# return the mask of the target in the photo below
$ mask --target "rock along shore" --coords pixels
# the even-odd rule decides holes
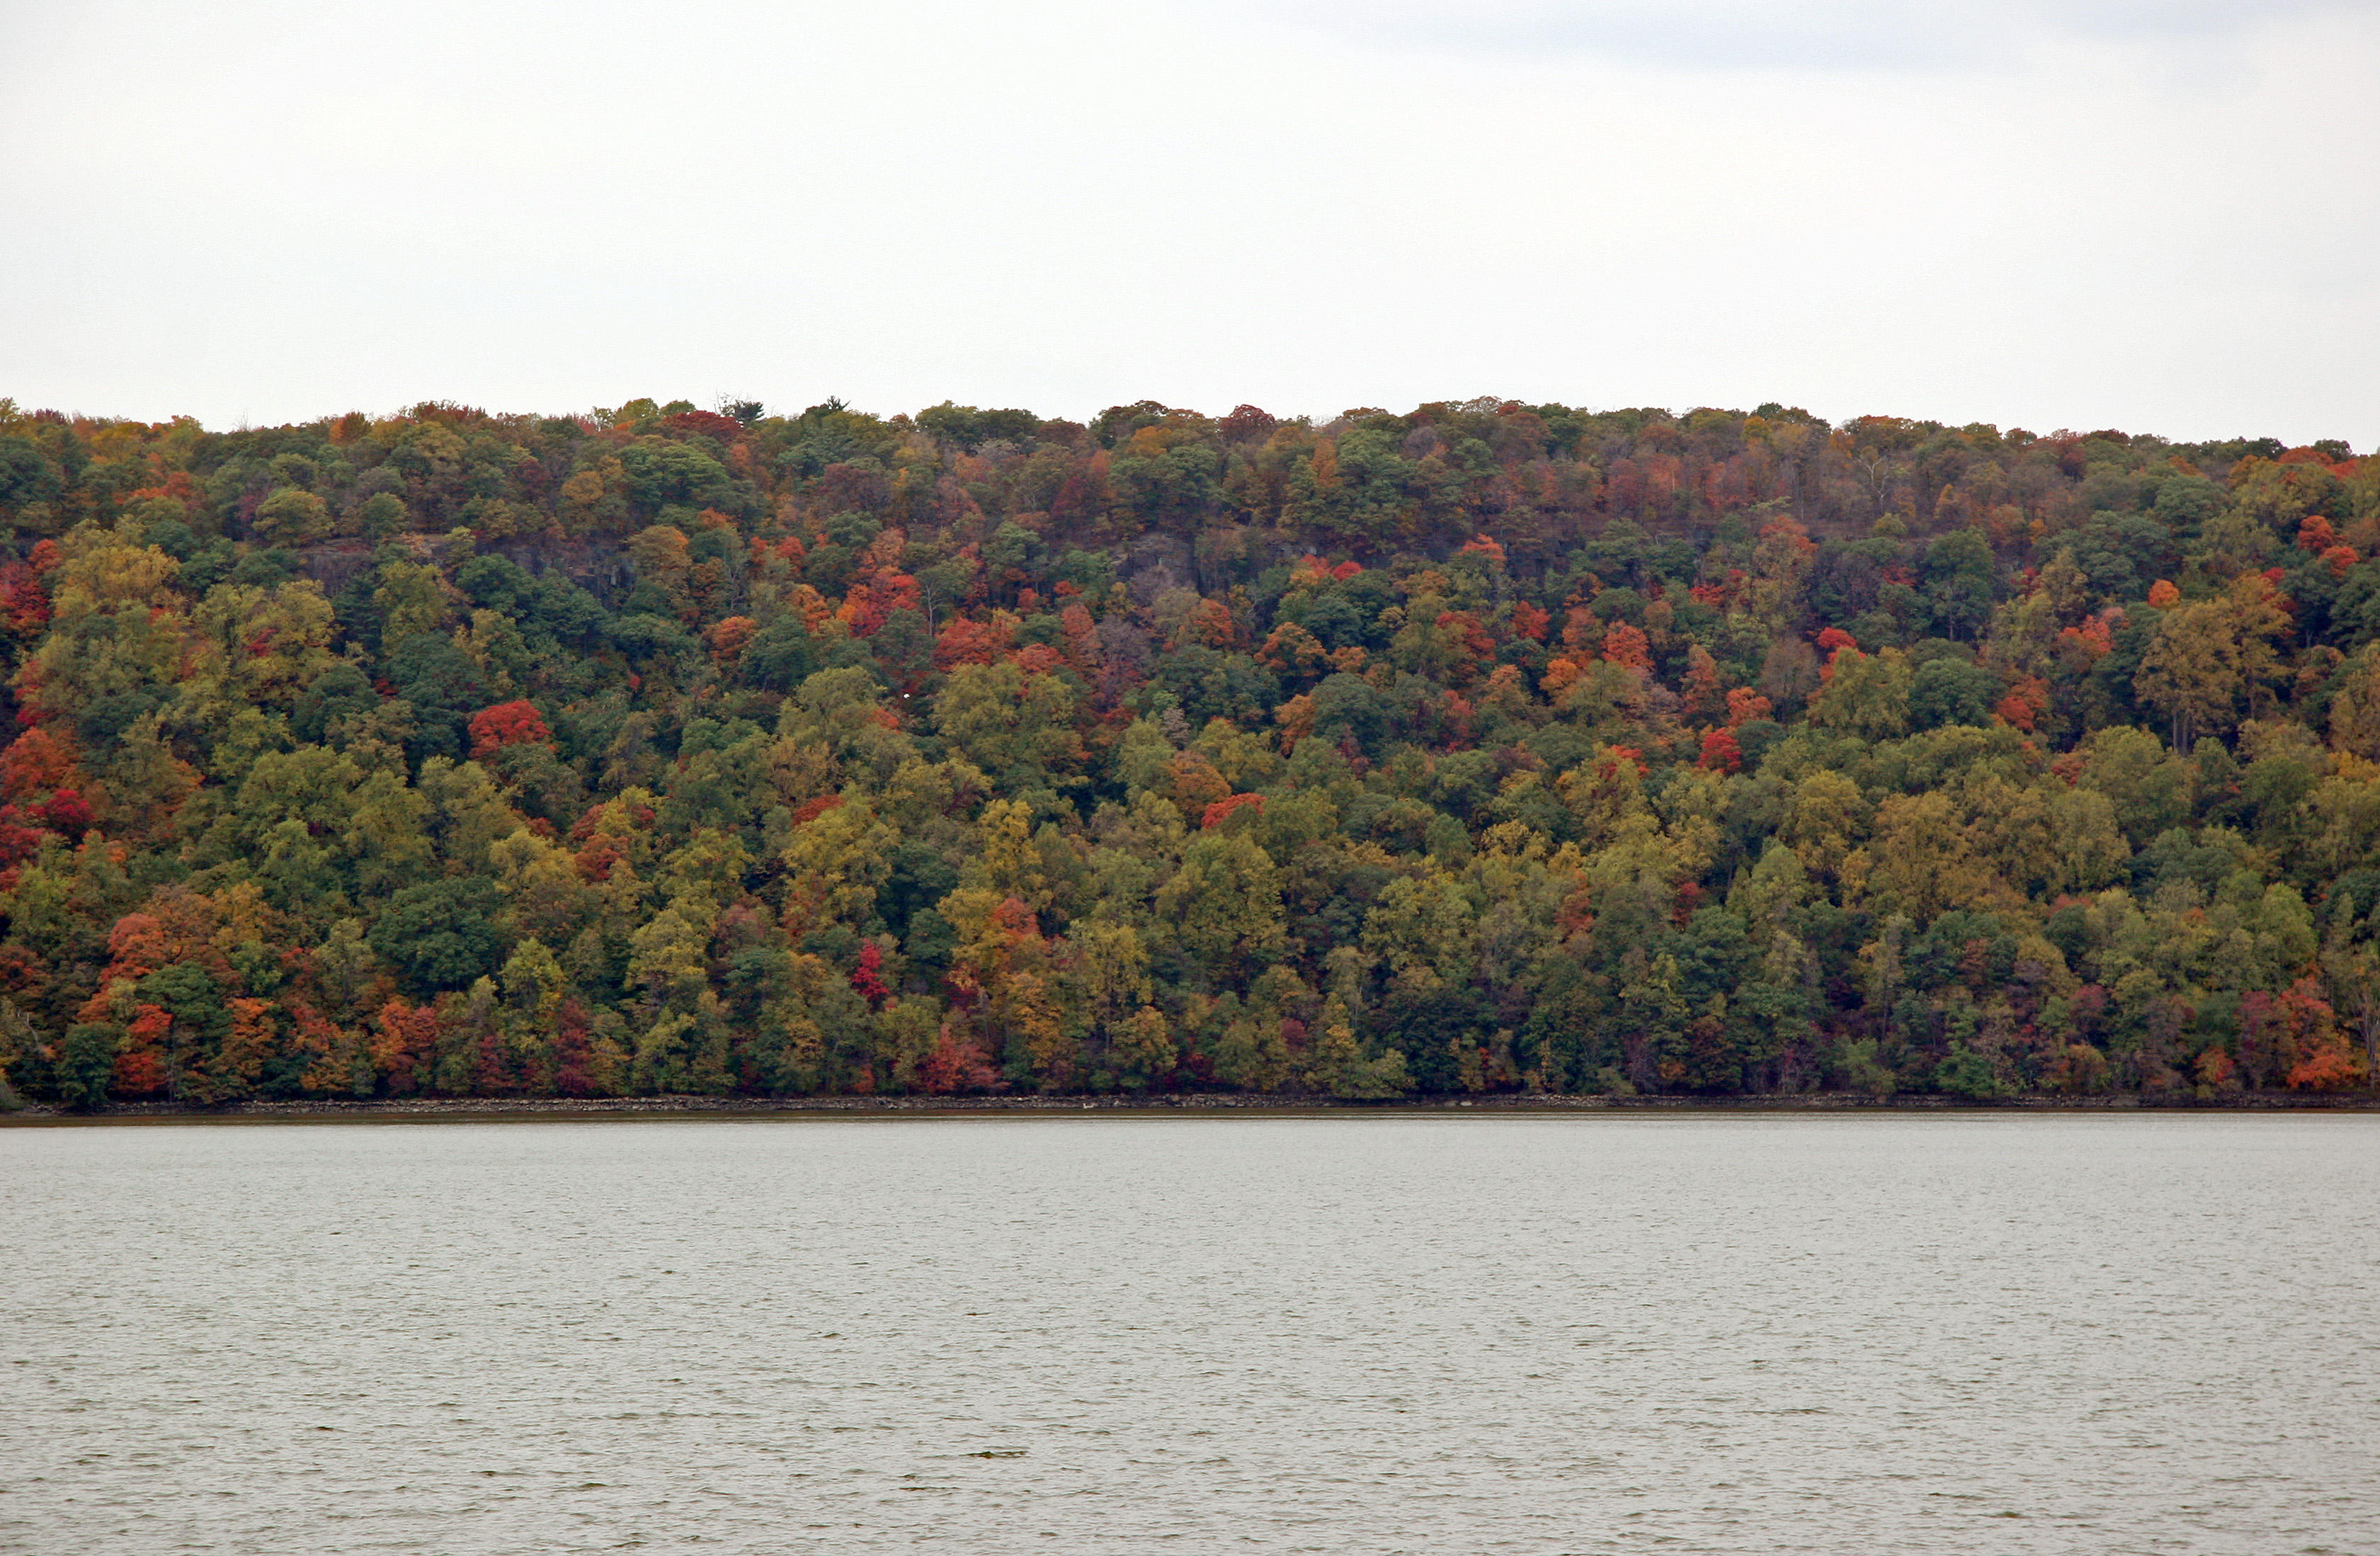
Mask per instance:
[[[1930,1094],[1879,1098],[1852,1092],[1767,1097],[1582,1096],[1523,1093],[1374,1102],[1289,1094],[1180,1093],[1140,1096],[982,1096],[816,1097],[772,1099],[670,1096],[639,1098],[423,1098],[361,1100],[312,1100],[249,1101],[214,1109],[157,1102],[122,1104],[91,1114],[32,1105],[0,1116],[0,1126],[142,1123],[539,1121],[611,1118],[814,1118],[1024,1116],[1104,1114],[1125,1116],[1499,1113],[1514,1114],[1754,1112],[2380,1112],[2380,1098],[2369,1093],[2235,1093],[2212,1098],[2147,1098],[2131,1094],[2089,1097],[2033,1097],[1978,1102]]]

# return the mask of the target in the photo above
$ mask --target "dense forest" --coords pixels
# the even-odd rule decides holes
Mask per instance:
[[[946,404],[906,416],[643,401],[577,417],[497,415],[450,404],[235,432],[1,407],[0,1103],[555,1095],[1249,1091],[1366,1098],[1495,1092],[2221,1095],[2368,1088],[2380,1061],[2380,463],[2340,444],[2216,443],[1866,418],[1834,426],[1796,408],[1604,411],[1484,399],[1311,419],[1122,405],[1086,423]]]

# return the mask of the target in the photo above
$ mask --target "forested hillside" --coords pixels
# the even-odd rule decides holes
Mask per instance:
[[[1603,412],[1481,399],[1312,421],[1119,406],[1087,424],[946,405],[906,416],[640,402],[582,417],[504,416],[449,405],[237,432],[1,409],[0,1095],[62,1103],[439,1095],[1248,1090],[1366,1098],[1491,1091],[2102,1093],[2362,1088],[2380,1046],[2380,463],[2338,445],[1961,428],[1878,417],[1831,426],[1797,409]]]

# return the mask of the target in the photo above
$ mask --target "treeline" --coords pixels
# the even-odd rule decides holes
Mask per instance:
[[[1134,404],[1081,423],[945,404],[910,416],[642,401],[582,417],[496,416],[448,404],[238,432],[0,408],[0,1101],[487,1095],[1252,1089],[1366,1098],[1494,1091],[2152,1093],[2366,1088],[2380,1062],[2380,465],[2338,444],[2198,443],[1865,418],[1835,427],[1795,408],[1593,411],[1483,399],[1312,420]]]

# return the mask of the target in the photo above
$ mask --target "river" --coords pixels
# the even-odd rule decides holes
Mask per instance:
[[[2380,1550],[2380,1116],[1724,1115],[1678,1117],[878,1120],[125,1126],[0,1129],[0,1550],[35,1552],[2367,1552]]]

